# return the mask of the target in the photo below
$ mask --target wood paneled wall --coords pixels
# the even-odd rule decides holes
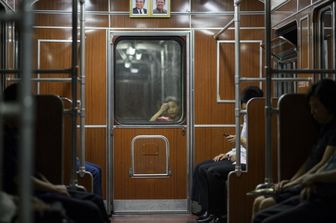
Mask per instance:
[[[247,171],[243,171],[240,175],[233,172],[228,176],[228,198],[229,196],[228,204],[229,208],[228,213],[230,223],[237,223],[250,222],[252,213],[252,205],[254,197],[245,195],[246,193],[254,190],[257,185],[264,182],[265,172],[266,167],[265,164],[265,114],[265,98],[255,98],[250,101],[247,106],[247,135],[248,139],[247,144],[247,152],[248,156],[247,161]],[[277,182],[277,115],[274,114],[271,121],[272,133],[271,137],[272,139],[271,143],[273,160],[272,163],[273,173],[272,171],[273,180]],[[277,101],[273,99],[273,106],[275,107]]]
[[[120,166],[119,171],[114,172],[114,182],[119,182],[118,184],[114,184],[114,189],[115,199],[169,199],[173,198],[178,199],[185,199],[187,194],[187,189],[186,185],[187,177],[187,151],[185,147],[186,139],[183,128],[171,129],[140,129],[116,129],[114,134],[116,138],[121,139],[114,143],[114,148],[116,148],[113,152],[113,156],[115,161],[114,166]],[[164,177],[157,178],[153,177],[149,177],[141,179],[137,178],[129,177],[129,173],[131,165],[131,140],[140,134],[149,135],[161,135],[166,137],[169,142],[170,156],[170,161],[169,166],[171,171],[171,175]]]
[[[216,124],[234,124],[234,108],[233,103],[216,103],[216,41],[212,36],[232,19],[234,14],[233,1],[173,0],[171,4],[172,13],[170,18],[130,18],[128,14],[129,8],[129,1],[121,0],[96,0],[87,2],[86,7],[87,13],[86,24],[87,28],[86,39],[86,125],[106,125],[106,98],[107,94],[106,89],[107,66],[109,62],[106,55],[107,43],[106,34],[110,29],[117,30],[134,30],[138,31],[159,30],[185,30],[196,31],[192,41],[195,53],[193,62],[195,85],[195,124],[201,125]],[[71,40],[71,2],[64,0],[56,1],[40,0],[34,6],[36,10],[35,14],[34,43],[35,66],[37,62],[37,40]],[[222,136],[224,132],[234,133],[234,128],[209,128],[197,127],[195,141],[195,163],[211,157],[218,153],[228,151],[233,146],[224,141]],[[241,40],[262,40],[264,35],[263,24],[263,4],[257,0],[242,1]],[[103,185],[105,193],[106,154],[106,127],[89,127],[86,132],[86,159],[99,164],[103,170]],[[57,66],[59,68],[70,65],[69,48],[63,55],[60,48],[67,46],[51,43],[42,53],[43,57],[41,67],[48,68]],[[232,69],[234,60],[230,60],[230,70],[223,71],[221,78],[221,97],[228,99],[234,99],[233,92],[233,74]],[[70,97],[70,84],[64,84],[42,83],[41,88],[41,93],[54,93]],[[246,61],[244,69],[248,75],[255,75],[256,71],[255,65],[256,61],[248,60],[248,56],[242,52],[242,56]],[[219,36],[219,40],[235,40],[232,27]],[[232,47],[224,47],[221,55],[224,62],[224,54],[232,56]],[[215,6],[215,12],[208,6]],[[251,59],[258,56],[251,55]],[[254,82],[246,84],[257,84]]]

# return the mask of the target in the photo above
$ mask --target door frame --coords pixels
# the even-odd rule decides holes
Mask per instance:
[[[193,159],[194,155],[193,150],[194,146],[194,105],[194,67],[193,63],[194,53],[194,32],[189,30],[183,31],[173,31],[169,30],[153,31],[131,31],[107,30],[106,34],[107,70],[107,83],[106,87],[107,91],[107,121],[106,142],[107,154],[106,159],[107,163],[106,182],[106,204],[108,212],[114,212],[113,201],[114,201],[113,194],[114,185],[113,178],[113,149],[114,109],[114,99],[113,88],[114,84],[113,43],[112,41],[114,36],[180,36],[186,39],[185,51],[186,62],[185,67],[186,77],[185,82],[186,80],[185,106],[186,122],[183,126],[186,130],[187,170],[186,169],[187,177],[187,200],[179,201],[174,205],[178,207],[184,206],[181,210],[174,210],[173,212],[180,213],[190,213],[191,207],[191,202],[190,198],[192,177]],[[138,126],[134,125],[126,127],[147,127],[154,128],[156,127],[151,125],[143,126]],[[149,200],[146,205],[152,205],[154,202]],[[169,125],[168,128],[177,126],[181,127],[181,125]],[[171,210],[169,211],[162,210],[158,212],[172,212]],[[160,202],[154,201],[156,205],[160,205]],[[135,208],[138,203],[135,202]],[[129,211],[133,213],[138,211]],[[158,128],[162,128],[162,126],[158,126]]]

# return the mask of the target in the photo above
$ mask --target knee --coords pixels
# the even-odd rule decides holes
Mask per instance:
[[[260,196],[256,198],[255,197],[253,204],[253,217],[254,215],[254,214],[260,210],[260,206],[261,202],[266,198],[264,196]]]
[[[211,178],[216,177],[218,177],[220,175],[218,170],[215,168],[209,168],[207,171],[207,176]],[[224,173],[223,175],[225,175]]]
[[[260,196],[256,198],[255,198],[253,203],[253,207],[254,207],[258,208],[260,204],[265,198],[264,196]]]
[[[207,175],[207,174],[209,167],[204,166],[200,166],[198,170],[198,173],[201,175],[205,175],[203,176]]]
[[[276,203],[274,199],[271,197],[267,198],[266,198],[261,201],[259,205],[259,210],[262,210],[274,205]]]

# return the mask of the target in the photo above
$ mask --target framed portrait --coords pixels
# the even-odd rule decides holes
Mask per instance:
[[[170,0],[150,0],[152,4],[151,5],[151,15],[154,17],[170,17]]]
[[[130,0],[130,17],[135,17],[139,18],[144,17],[170,17],[171,0]]]
[[[152,0],[130,0],[130,16],[133,17],[148,17],[150,14],[150,10],[148,10],[150,5],[150,1]]]

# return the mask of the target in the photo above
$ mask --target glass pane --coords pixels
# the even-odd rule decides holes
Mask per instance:
[[[117,123],[126,124],[169,124],[182,122],[183,117],[183,84],[184,80],[183,55],[183,41],[179,38],[166,37],[162,38],[150,37],[139,37],[133,38],[129,37],[127,38],[121,38],[116,41],[114,52],[115,76],[114,80],[115,90],[115,119]]]
[[[332,18],[332,14],[331,9],[327,9],[326,11],[322,12],[321,17],[321,39],[322,43],[321,44],[321,68],[324,69],[333,69],[333,41],[333,37]]]

